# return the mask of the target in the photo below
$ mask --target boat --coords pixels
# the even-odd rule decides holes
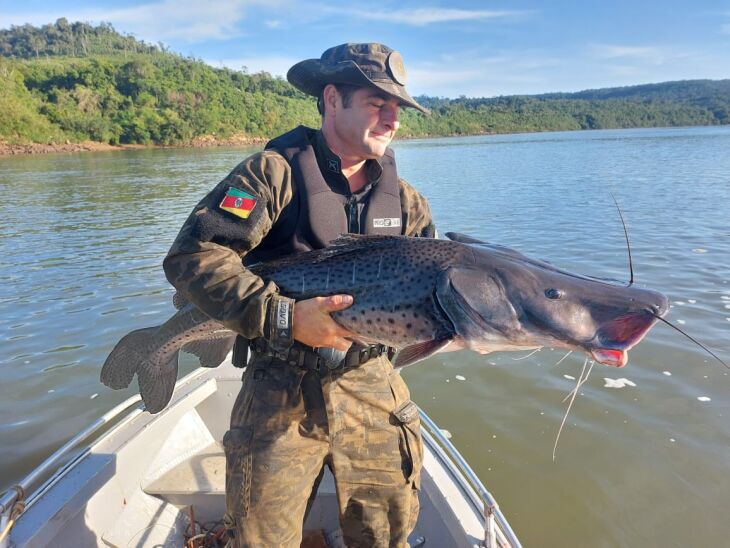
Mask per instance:
[[[63,446],[0,499],[0,547],[88,546],[141,547],[162,546],[202,546],[202,540],[223,533],[221,522],[225,507],[225,459],[221,443],[238,390],[242,371],[227,361],[216,369],[198,368],[178,382],[170,405],[155,416],[145,412],[139,396],[135,396],[113,408]],[[420,410],[424,448],[419,520],[408,540],[410,546],[515,548],[521,545],[496,502],[440,428]],[[305,538],[310,546],[344,547],[338,524],[334,479],[327,470],[305,524]]]

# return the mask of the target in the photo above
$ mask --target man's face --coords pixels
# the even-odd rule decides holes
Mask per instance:
[[[393,138],[399,126],[399,101],[391,96],[372,88],[359,88],[350,96],[350,103],[348,107],[344,107],[340,93],[336,92],[335,108],[331,110],[333,115],[331,127],[335,143],[328,142],[335,152],[342,157],[363,160],[382,157]]]

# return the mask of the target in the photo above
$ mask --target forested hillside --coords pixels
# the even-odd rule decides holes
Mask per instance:
[[[222,141],[236,135],[262,139],[274,136],[300,123],[317,126],[319,119],[313,99],[292,88],[285,80],[266,74],[213,68],[202,62],[167,51],[163,45],[151,45],[116,32],[109,23],[95,26],[63,20],[39,28],[28,25],[0,31],[0,141],[11,143],[78,142],[88,140],[113,144],[185,144],[202,137]],[[543,95],[450,99],[419,96],[418,100],[433,110],[428,118],[409,109],[403,113],[401,135],[411,137],[557,130],[730,124],[730,81],[697,80]]]

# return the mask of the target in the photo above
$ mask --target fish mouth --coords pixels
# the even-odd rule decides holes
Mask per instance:
[[[649,310],[637,313],[627,314],[614,319],[600,327],[594,338],[594,343],[587,349],[594,360],[602,364],[622,368],[628,363],[628,350],[640,342],[657,321],[657,316]]]
[[[590,351],[594,360],[604,365],[613,366],[619,368],[624,367],[628,361],[628,354],[625,350],[604,348],[596,348]]]

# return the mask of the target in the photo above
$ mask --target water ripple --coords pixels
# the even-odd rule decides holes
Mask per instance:
[[[707,354],[666,326],[658,325],[632,353],[626,372],[603,369],[583,385],[561,439],[557,463],[550,461],[555,432],[564,412],[562,398],[571,387],[563,375],[578,376],[584,359],[548,349],[517,363],[507,353],[482,356],[466,352],[437,356],[405,372],[414,398],[444,427],[449,428],[462,451],[505,508],[514,509],[513,526],[539,546],[541,530],[568,530],[565,545],[678,545],[690,530],[696,545],[725,545],[727,536],[725,509],[730,488],[730,377]],[[174,150],[0,158],[0,201],[25,204],[33,195],[49,199],[32,209],[6,208],[1,228],[0,332],[3,342],[0,416],[15,418],[0,425],[4,449],[0,454],[0,490],[23,475],[52,450],[135,390],[113,392],[98,385],[99,369],[111,347],[131,329],[163,322],[173,313],[170,288],[161,269],[162,259],[195,202],[215,185],[246,155],[241,149]],[[508,135],[396,142],[399,172],[427,196],[440,233],[453,230],[505,245],[581,273],[626,280],[627,260],[622,227],[608,190],[613,190],[621,204],[631,238],[637,282],[664,291],[675,304],[668,315],[726,359],[730,353],[730,225],[726,220],[730,192],[730,127]],[[616,390],[603,389],[603,378],[628,379],[637,386]],[[682,507],[682,519],[675,520],[677,492],[704,502]],[[444,382],[461,376],[469,382]]]

